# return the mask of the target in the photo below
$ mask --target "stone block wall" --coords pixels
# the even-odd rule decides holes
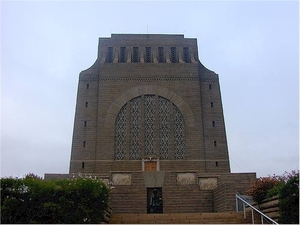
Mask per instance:
[[[236,203],[235,196],[237,192],[243,195],[244,193],[244,196],[249,189],[252,183],[256,178],[256,174],[254,173],[233,173],[229,174],[223,174],[218,177],[218,187],[213,190],[214,212],[233,211],[237,210],[236,209]]]
[[[160,174],[156,172],[147,172],[154,174],[150,176],[145,172],[132,172],[131,185],[114,185],[110,195],[111,200],[110,204],[114,213],[124,213],[128,212],[133,213],[147,213],[147,206],[150,202],[147,202],[147,188],[153,188],[157,187],[162,189],[163,207],[163,213],[205,212],[213,212],[212,190],[200,190],[197,176],[194,181],[195,182],[180,184],[177,179],[177,173],[173,172],[166,172]],[[160,181],[158,182],[152,178],[158,175]],[[150,182],[146,180],[150,178]]]

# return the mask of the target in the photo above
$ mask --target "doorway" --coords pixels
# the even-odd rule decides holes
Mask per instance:
[[[152,188],[147,188],[147,213],[163,213],[163,205],[162,188],[160,187],[154,187]]]

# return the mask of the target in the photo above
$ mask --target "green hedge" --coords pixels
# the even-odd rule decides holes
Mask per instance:
[[[108,206],[109,188],[101,181],[96,179],[79,177],[79,178],[56,180],[43,180],[33,175],[29,175],[22,179],[14,178],[1,178],[1,223],[99,223],[104,220],[104,211]]]

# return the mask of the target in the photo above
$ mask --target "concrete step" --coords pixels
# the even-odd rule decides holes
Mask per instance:
[[[110,218],[110,222],[108,223],[115,224],[240,224],[251,223],[250,217],[244,219],[243,212],[225,212],[221,213],[174,213],[152,214],[135,214],[129,213],[115,214],[113,213]]]

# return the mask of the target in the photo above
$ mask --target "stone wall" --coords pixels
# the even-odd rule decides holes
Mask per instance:
[[[268,199],[263,200],[263,201],[261,204],[257,205],[258,204],[253,204],[254,207],[257,208],[263,213],[267,216],[274,220],[274,221],[278,222],[279,214],[279,197],[277,196],[275,196]],[[259,215],[255,215],[257,216],[255,217],[257,222],[260,222],[260,217]]]
[[[142,204],[133,208],[134,213],[146,213],[146,191],[147,187],[161,187],[163,200],[164,213],[187,212],[215,212],[236,211],[236,205],[235,196],[236,192],[245,193],[248,189],[251,183],[255,178],[255,173],[235,174],[224,174],[217,177],[210,176],[207,174],[198,174],[194,172],[190,172],[186,173],[182,172],[136,172],[132,174],[132,183],[128,186],[115,186],[111,194],[111,206],[113,207],[114,211],[120,213],[130,211],[129,209],[125,209],[117,203],[126,201],[126,205]]]
[[[149,204],[147,201],[147,188],[153,188],[157,187],[162,189],[163,207],[163,213],[186,212],[213,212],[212,190],[200,190],[198,179],[195,173],[190,173],[182,175],[184,173],[168,172],[133,172],[131,178],[131,185],[114,185],[110,195],[111,202],[110,203],[114,213],[147,213],[147,205]],[[194,178],[190,178],[195,174]],[[178,179],[179,176],[182,179]]]
[[[213,190],[214,211],[216,212],[231,211],[235,211],[236,209],[236,199],[235,197],[236,193],[243,194],[241,195],[246,194],[246,193],[250,187],[252,182],[256,179],[256,174],[254,173],[234,173],[230,174],[225,174],[218,177],[218,186],[217,188]]]

